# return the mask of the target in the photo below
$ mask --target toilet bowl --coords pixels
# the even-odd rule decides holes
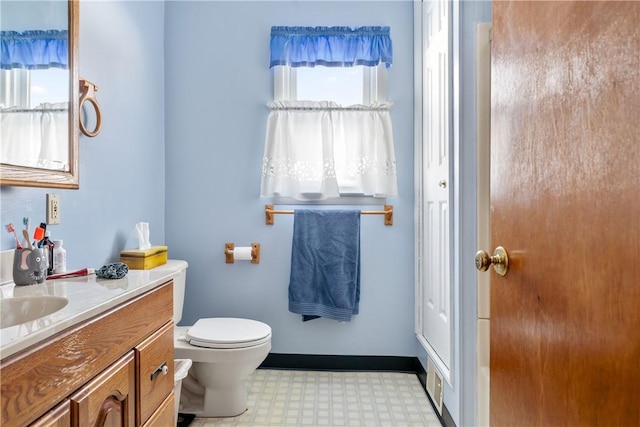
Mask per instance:
[[[178,359],[191,359],[192,366],[187,377],[182,380],[182,388],[180,398],[180,411],[202,417],[227,417],[239,415],[247,410],[247,393],[245,381],[248,377],[266,358],[271,348],[271,328],[266,324],[252,319],[220,317],[222,318],[201,318],[192,326],[176,326],[174,332],[174,357]],[[168,260],[166,264],[155,269],[170,270],[173,278],[174,302],[174,325],[181,320],[185,288],[187,261]]]

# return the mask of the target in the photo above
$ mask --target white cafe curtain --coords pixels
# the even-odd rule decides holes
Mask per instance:
[[[378,197],[397,196],[396,166],[390,112],[391,103],[374,104],[370,106],[358,105],[343,107],[331,101],[276,101],[268,104],[270,111],[268,119],[262,170],[261,197],[289,197],[303,201],[321,200],[347,194],[362,195]]]

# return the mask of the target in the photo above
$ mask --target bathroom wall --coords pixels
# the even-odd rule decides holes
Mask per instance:
[[[170,257],[184,258],[189,262],[184,316],[181,323],[186,325],[204,316],[226,316],[247,317],[267,322],[273,329],[273,353],[415,356],[414,314],[413,111],[413,14],[411,1],[204,1],[165,3],[166,107],[166,237]],[[270,29],[272,25],[349,25],[390,25],[394,51],[394,64],[388,71],[388,97],[393,102],[392,115],[398,171],[399,196],[387,199],[394,207],[394,226],[384,226],[382,216],[366,216],[362,218],[361,296],[360,313],[348,324],[320,318],[303,324],[299,315],[288,312],[288,292],[293,215],[276,215],[274,225],[265,225],[264,205],[270,201],[259,197],[260,176],[268,103],[272,98],[272,74],[268,68]],[[260,264],[254,265],[246,261],[225,265],[223,252],[225,241],[244,247],[258,241],[262,250]]]
[[[1,220],[3,226],[10,222],[21,226],[23,216],[29,216],[35,225],[45,220],[45,193],[58,193],[61,199],[61,224],[49,226],[53,239],[63,239],[67,251],[68,269],[88,267],[98,268],[108,262],[118,261],[120,249],[132,247],[138,243],[130,235],[137,221],[150,222],[152,244],[163,244],[165,239],[164,130],[164,6],[162,2],[104,1],[81,1],[80,6],[79,75],[98,85],[97,97],[103,112],[102,132],[95,138],[80,137],[80,190],[46,189],[4,186],[0,188]],[[15,241],[4,229],[0,239],[1,250],[15,248]]]
[[[103,114],[102,132],[95,138],[80,137],[80,190],[4,187],[0,188],[2,224],[20,224],[23,216],[31,217],[33,224],[45,220],[45,193],[60,194],[62,224],[49,227],[54,239],[64,238],[69,268],[96,267],[118,260],[119,251],[137,244],[130,234],[136,221],[150,222],[152,244],[169,244],[171,257],[186,258],[190,264],[184,323],[203,316],[222,315],[244,316],[264,320],[274,327],[273,351],[285,353],[333,354],[414,355],[413,316],[413,79],[412,5],[410,1],[370,2],[227,2],[83,1],[80,5],[80,75],[94,82],[99,88],[97,95]],[[277,215],[275,226],[264,225],[264,203],[258,194],[267,102],[272,96],[272,76],[267,67],[270,25],[390,25],[394,44],[394,66],[388,71],[389,98],[394,102],[393,113],[400,196],[388,200],[395,208],[395,226],[385,227],[380,216],[362,217],[362,284],[361,313],[348,325],[322,319],[306,323],[287,311],[287,289],[293,216]],[[262,243],[261,264],[239,263],[225,266],[222,250],[226,240],[245,246],[254,241]],[[1,249],[13,248],[13,238],[5,231],[0,239]],[[166,125],[166,173],[165,168],[165,121]]]
[[[95,138],[80,137],[80,190],[4,187],[0,188],[2,223],[20,224],[24,215],[37,224],[45,218],[45,193],[60,194],[62,224],[49,227],[54,239],[64,238],[69,268],[96,267],[117,260],[119,251],[137,244],[130,234],[136,221],[148,221],[151,225],[151,243],[170,245],[170,256],[187,259],[190,264],[184,323],[203,316],[226,315],[253,317],[268,322],[274,329],[273,351],[285,353],[391,355],[414,356],[413,320],[413,78],[412,6],[410,1],[370,2],[223,2],[83,1],[80,5],[80,75],[94,82],[99,88],[97,95],[103,114],[102,132]],[[272,77],[267,67],[270,25],[390,25],[394,44],[394,64],[388,73],[389,98],[394,102],[393,113],[400,196],[388,200],[395,208],[395,226],[385,227],[380,216],[362,217],[362,284],[361,313],[350,323],[339,323],[322,319],[306,323],[287,311],[287,289],[293,216],[279,215],[274,226],[264,225],[264,202],[258,195],[262,149],[267,111],[265,104],[272,98]],[[240,263],[225,266],[222,250],[226,240],[245,246],[254,241],[262,243],[261,264]],[[4,231],[0,240],[2,249],[13,248],[13,238]],[[166,173],[165,168],[165,121],[166,125]]]

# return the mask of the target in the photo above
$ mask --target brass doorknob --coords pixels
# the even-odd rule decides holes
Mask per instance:
[[[491,257],[486,251],[481,250],[476,253],[475,260],[477,270],[482,271],[488,271],[489,266],[493,264],[495,272],[501,276],[505,276],[508,270],[508,253],[503,247],[499,246],[496,249]]]

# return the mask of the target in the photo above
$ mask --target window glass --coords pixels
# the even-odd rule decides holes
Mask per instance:
[[[295,69],[297,82],[297,99],[319,101],[330,100],[344,106],[364,103],[363,92],[364,66],[344,67],[333,67],[317,66],[315,67],[299,67]]]

